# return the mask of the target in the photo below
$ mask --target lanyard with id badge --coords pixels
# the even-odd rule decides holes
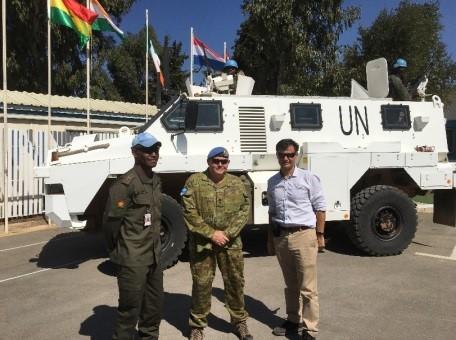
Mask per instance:
[[[144,227],[148,227],[152,225],[152,220],[151,215],[150,208],[147,208],[146,213],[144,215]]]

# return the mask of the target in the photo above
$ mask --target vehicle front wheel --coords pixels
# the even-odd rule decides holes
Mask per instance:
[[[177,262],[178,258],[185,246],[187,235],[187,231],[183,217],[182,208],[174,199],[164,193],[162,196],[162,225],[160,234],[161,238],[161,247],[160,262],[163,269],[169,268]]]
[[[351,225],[348,229],[348,235],[357,248],[370,255],[377,256],[383,256],[400,254],[411,242],[415,234],[417,226],[417,216],[415,204],[405,193],[395,187],[383,185],[376,185],[364,189],[359,192],[352,198],[351,205]]]

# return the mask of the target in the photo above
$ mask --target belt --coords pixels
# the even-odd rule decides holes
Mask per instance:
[[[291,226],[289,227],[279,226],[280,231],[282,232],[289,233],[293,233],[299,231],[310,229],[314,229],[312,227],[308,226]]]

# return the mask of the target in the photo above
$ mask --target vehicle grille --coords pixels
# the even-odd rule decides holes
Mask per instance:
[[[266,136],[265,117],[264,107],[239,107],[240,136],[241,152],[267,152]]]

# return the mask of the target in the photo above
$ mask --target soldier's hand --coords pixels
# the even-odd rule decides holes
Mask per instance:
[[[229,239],[223,231],[218,230],[216,231],[215,231],[211,239],[213,243],[214,243],[219,246],[224,246],[229,240]]]

